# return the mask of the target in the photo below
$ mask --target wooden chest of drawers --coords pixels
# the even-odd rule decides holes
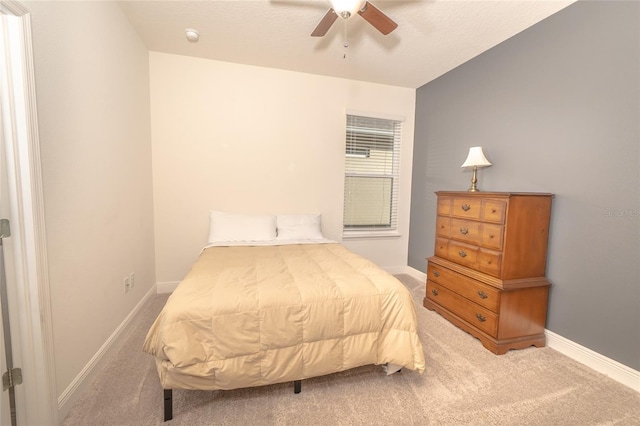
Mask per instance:
[[[473,192],[442,192],[437,192],[438,199],[434,256],[428,259],[425,307],[436,311],[456,325],[479,339],[486,348],[497,354],[503,354],[512,349],[545,345],[545,329],[549,283],[545,276],[549,226],[552,195],[535,193]]]

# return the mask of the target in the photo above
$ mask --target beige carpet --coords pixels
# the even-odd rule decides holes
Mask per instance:
[[[452,325],[437,314],[422,307],[424,284],[407,275],[398,275],[415,296],[421,338],[425,350],[426,370],[423,376],[407,369],[388,377],[378,366],[367,366],[302,382],[302,393],[294,395],[292,383],[229,391],[174,391],[174,419],[165,425],[499,425],[640,425],[640,394],[548,348],[511,351],[499,357],[484,349],[480,342]],[[165,302],[166,294],[154,297],[137,319],[137,324],[130,332],[120,350],[112,356],[87,393],[71,410],[63,425],[156,425],[164,423],[162,393],[152,357],[141,351],[142,343],[148,329]]]

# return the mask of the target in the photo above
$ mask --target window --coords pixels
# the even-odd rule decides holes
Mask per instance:
[[[399,164],[401,133],[401,121],[352,115],[347,115],[346,145],[345,152],[345,175],[343,229],[345,235],[377,234],[397,230],[397,217],[399,174]]]

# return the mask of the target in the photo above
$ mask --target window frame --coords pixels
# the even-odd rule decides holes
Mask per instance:
[[[360,238],[399,237],[400,183],[401,169],[402,135],[404,117],[393,115],[347,110],[345,116],[345,161],[343,193],[343,212],[342,235],[343,239]],[[353,153],[348,153],[349,149],[354,150],[349,128],[353,126],[351,122],[352,117],[359,117],[367,121],[377,121],[393,125],[392,168],[392,173],[354,173],[348,166],[349,157],[354,157]],[[348,179],[355,176],[378,178],[392,178],[391,193],[391,198],[389,202],[390,214],[390,226],[346,226],[346,219]]]

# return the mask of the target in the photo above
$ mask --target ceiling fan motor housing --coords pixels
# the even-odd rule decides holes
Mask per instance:
[[[340,15],[345,20],[356,14],[358,14],[385,36],[397,28],[397,24],[379,9],[366,0],[330,0],[332,7],[327,12],[311,34],[312,37],[323,37]]]
[[[340,16],[344,19],[347,19],[355,14],[364,7],[366,0],[330,0],[333,10]]]

